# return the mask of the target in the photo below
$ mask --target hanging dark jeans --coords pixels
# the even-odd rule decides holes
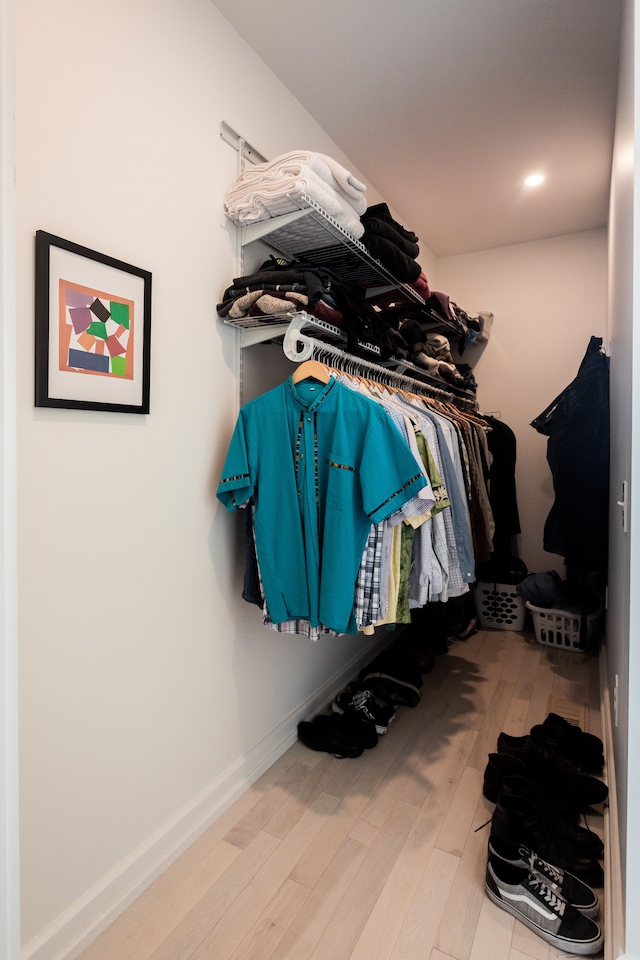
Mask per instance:
[[[555,500],[544,527],[544,550],[564,557],[568,579],[581,578],[589,574],[607,575],[610,438],[609,407],[609,359],[601,350],[602,338],[592,337],[575,379],[531,424],[539,433],[548,436],[547,457],[553,480]]]

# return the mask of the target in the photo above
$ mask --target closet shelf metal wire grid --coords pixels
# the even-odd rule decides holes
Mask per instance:
[[[361,344],[361,348],[379,359],[375,361],[348,353],[341,348],[345,341],[344,333],[338,328],[301,311],[294,313],[260,317],[224,318],[224,323],[233,327],[239,332],[241,349],[261,342],[282,341],[284,354],[295,363],[316,355],[323,350],[332,356],[361,369],[375,372],[380,377],[386,374],[388,382],[396,382],[400,377],[404,382],[404,388],[418,392],[422,388],[432,390],[432,395],[449,402],[463,403],[471,409],[477,409],[477,403],[474,397],[466,391],[438,381],[426,371],[406,361],[394,359],[380,360],[380,349],[374,344]],[[301,332],[303,328],[311,327],[314,337]],[[303,349],[298,348],[295,344],[300,344]]]

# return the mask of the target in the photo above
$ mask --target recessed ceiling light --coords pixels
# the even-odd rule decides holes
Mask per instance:
[[[527,177],[524,181],[525,185],[530,186],[536,186],[541,184],[544,180],[544,176],[541,174],[534,174]]]

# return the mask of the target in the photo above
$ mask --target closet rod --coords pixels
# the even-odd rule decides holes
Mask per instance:
[[[312,356],[321,360],[325,358],[335,367],[346,372],[372,374],[370,378],[389,385],[401,387],[411,393],[424,395],[476,411],[478,407],[477,402],[457,396],[451,392],[414,379],[370,361],[347,353],[338,347],[318,340],[296,330],[294,339],[290,336],[283,344],[285,355],[296,363]],[[295,350],[298,344],[302,345],[302,351]]]

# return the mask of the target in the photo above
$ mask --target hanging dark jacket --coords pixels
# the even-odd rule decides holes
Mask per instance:
[[[489,499],[495,525],[492,560],[499,569],[507,570],[514,555],[513,537],[521,532],[516,490],[515,472],[516,466],[516,436],[508,425],[499,419],[484,415],[491,428],[487,437],[488,446],[492,457],[489,475]]]
[[[564,557],[568,576],[598,573],[605,574],[607,570],[610,439],[609,408],[609,359],[602,351],[602,338],[592,337],[575,379],[531,424],[539,433],[548,436],[547,457],[553,480],[555,500],[544,527],[544,550]]]

